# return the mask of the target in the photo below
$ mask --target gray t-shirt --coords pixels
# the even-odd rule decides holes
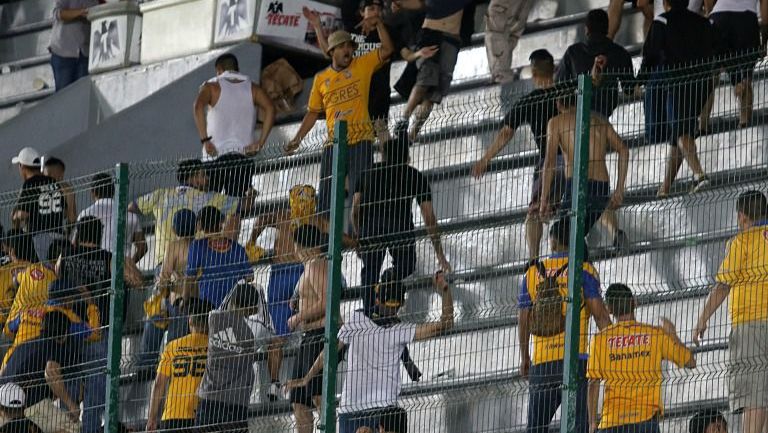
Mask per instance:
[[[208,319],[209,331],[208,350],[206,370],[198,390],[198,396],[202,399],[215,401],[234,405],[249,406],[250,396],[255,380],[253,365],[256,361],[258,351],[261,347],[266,346],[273,335],[268,325],[260,318],[246,319],[236,312],[218,309],[211,312]]]

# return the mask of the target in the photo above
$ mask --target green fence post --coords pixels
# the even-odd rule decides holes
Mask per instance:
[[[580,310],[581,312],[583,275],[582,269],[586,248],[584,238],[586,234],[585,229],[587,195],[586,191],[588,175],[592,83],[590,75],[580,75],[578,82],[578,97],[576,119],[576,148],[573,165],[572,203],[570,223],[570,244],[568,262],[568,296],[566,322],[564,367],[563,378],[563,394],[561,412],[561,433],[571,433],[576,431],[577,399],[579,379]]]
[[[330,268],[328,274],[328,291],[325,315],[326,319],[324,333],[323,403],[320,423],[317,427],[327,433],[336,433],[336,382],[338,358],[338,335],[340,320],[342,241],[344,230],[345,180],[347,172],[348,149],[346,121],[337,121],[334,128],[333,168],[332,172],[330,230],[328,255]]]
[[[107,369],[106,404],[104,416],[105,431],[109,433],[117,433],[119,424],[120,374],[120,367],[122,352],[122,340],[124,320],[124,312],[123,308],[125,295],[124,284],[124,254],[112,254],[112,273],[110,304],[107,357]],[[125,241],[125,232],[128,200],[129,172],[127,164],[121,163],[116,166],[115,172],[116,186],[115,206],[113,208],[112,220],[117,224],[113,241],[114,251],[120,252],[124,251]]]

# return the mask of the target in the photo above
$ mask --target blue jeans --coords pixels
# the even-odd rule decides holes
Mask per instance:
[[[106,368],[107,350],[106,335],[102,340],[98,342],[86,343],[83,349],[83,357],[85,362],[89,364],[90,371],[84,379],[84,393],[82,427],[82,433],[101,433],[102,417],[106,400],[106,372],[101,370]]]
[[[166,330],[157,326],[152,317],[144,323],[144,328],[140,344],[140,351],[137,362],[139,366],[153,366],[157,365],[160,356],[159,352]],[[167,308],[169,324],[167,330],[167,343],[189,334],[188,323],[188,318],[185,312],[180,309],[176,306],[168,304]]]
[[[564,366],[563,360],[533,365],[529,370],[529,390],[528,423],[525,433],[549,433],[549,426],[555,413],[560,406],[562,401],[563,370]],[[576,433],[586,433],[588,429],[587,404],[587,382],[585,377],[587,360],[579,360],[579,375],[580,379],[577,400],[577,408]]]
[[[658,421],[654,416],[654,418],[639,423],[616,426],[611,428],[598,430],[601,433],[660,433],[660,429]]]
[[[51,66],[53,70],[56,91],[59,91],[83,77],[88,76],[88,57],[81,55],[77,58],[62,57],[52,53],[51,56]]]

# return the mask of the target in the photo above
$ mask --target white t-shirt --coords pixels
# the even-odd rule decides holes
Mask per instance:
[[[750,11],[756,13],[758,12],[758,0],[718,0],[713,8],[712,13],[723,12],[739,12]]]
[[[101,248],[114,254],[113,238],[115,240],[115,232],[117,225],[112,223],[114,200],[110,198],[98,200],[79,214],[78,220],[86,216],[92,216],[98,218],[102,223],[103,227],[101,244]],[[132,252],[132,240],[135,235],[142,232],[140,221],[138,216],[128,211],[126,218],[126,234],[124,256],[129,257]]]
[[[348,347],[347,358],[347,369],[338,413],[348,413],[396,405],[402,384],[400,358],[405,346],[414,340],[417,324],[397,324],[390,327],[379,327],[361,311],[355,311],[347,322],[341,327],[338,339]]]
[[[688,9],[693,12],[700,13],[702,9],[703,0],[689,0]],[[663,0],[654,0],[653,4],[654,10],[654,19],[660,15],[665,12],[663,4]],[[719,0],[719,2],[724,0]]]
[[[217,83],[220,88],[220,96],[215,106],[209,108],[207,115],[207,127],[213,143],[216,147],[219,156],[229,153],[243,153],[245,147],[251,144],[253,140],[257,116],[257,110],[253,103],[252,88],[252,81],[248,76],[233,72],[225,72],[220,75],[209,80],[208,83]],[[203,161],[209,161],[215,159],[207,154],[203,148]]]

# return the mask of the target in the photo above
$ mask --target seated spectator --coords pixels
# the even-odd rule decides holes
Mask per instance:
[[[609,22],[607,13],[602,9],[594,9],[588,13],[585,24],[587,41],[573,44],[566,51],[558,67],[556,77],[557,81],[569,81],[576,80],[579,75],[591,73],[597,55],[605,56],[607,63],[602,70],[602,78],[593,91],[592,98],[592,109],[609,119],[619,103],[619,82],[624,93],[628,95],[633,91],[634,81],[634,71],[631,56],[624,47],[613,42],[607,36]]]
[[[159,364],[150,400],[149,413],[146,427],[146,431],[191,429],[195,424],[195,413],[198,401],[197,390],[205,372],[208,349],[208,315],[212,306],[207,302],[191,297],[188,302],[188,324],[190,333],[168,344],[165,348]],[[159,423],[161,405],[165,402],[161,420]]]
[[[38,261],[35,253],[31,235],[17,229],[13,229],[8,231],[3,238],[2,245],[10,260],[7,264],[0,266],[0,322],[4,326],[13,304],[17,289],[17,276],[33,263]]]
[[[587,174],[587,202],[584,232],[585,237],[597,221],[601,220],[611,233],[614,247],[623,249],[627,241],[624,232],[619,229],[615,211],[623,203],[629,160],[629,152],[626,145],[607,119],[593,111],[590,116],[589,158]],[[562,152],[565,165],[565,186],[560,204],[560,214],[569,213],[572,205],[572,189],[574,162],[576,147],[575,139],[576,121],[575,98],[571,95],[567,95],[557,100],[559,114],[548,121],[547,134],[547,144],[542,179],[542,189],[540,201],[540,214],[545,218],[550,215],[550,196],[555,177],[558,151]],[[616,187],[611,195],[610,188],[610,176],[607,169],[606,156],[610,149],[618,154],[618,161],[616,177]]]
[[[65,215],[67,226],[67,231],[76,222],[77,206],[75,195],[72,185],[68,182],[64,180],[65,176],[66,166],[64,162],[60,159],[55,157],[43,157],[44,163],[43,174],[52,178],[58,182],[64,197],[65,211]]]
[[[360,257],[362,261],[361,280],[363,287],[363,308],[366,314],[370,314],[375,304],[374,287],[379,277],[387,250],[392,257],[393,265],[398,279],[404,279],[413,273],[416,265],[416,238],[414,232],[414,219],[411,208],[414,199],[419,206],[440,268],[445,272],[450,272],[451,268],[444,253],[432,202],[431,190],[427,179],[416,169],[409,165],[408,143],[403,130],[398,139],[389,143],[385,150],[384,162],[375,164],[372,168],[364,173],[358,184],[354,186],[352,221],[354,232],[361,240]]]
[[[226,431],[234,433],[244,433],[248,431],[247,420],[251,391],[255,382],[254,365],[259,350],[266,348],[274,336],[267,322],[252,317],[264,317],[263,302],[256,287],[241,283],[234,287],[219,307],[211,312],[208,317],[208,350],[205,371],[197,393],[199,401],[195,415],[195,425],[203,431]]]
[[[528,124],[533,134],[533,138],[538,149],[538,161],[533,173],[532,189],[525,224],[526,239],[529,256],[532,260],[540,255],[540,245],[543,232],[543,221],[539,213],[542,183],[542,173],[547,147],[547,127],[549,120],[558,115],[556,99],[565,89],[554,84],[554,58],[546,49],[540,49],[531,53],[529,58],[533,82],[535,89],[517,101],[503,119],[501,129],[481,159],[472,167],[471,174],[476,179],[480,179],[486,172],[491,161],[512,139],[516,131],[524,124]],[[562,159],[559,148],[551,194],[556,198],[562,196],[565,180],[562,171]],[[552,207],[559,208],[559,200],[555,200]]]
[[[20,151],[19,155],[12,159],[12,163],[18,166],[23,183],[20,194],[13,211],[14,228],[21,228],[32,235],[36,253],[41,260],[55,260],[55,257],[49,257],[48,254],[52,244],[64,241],[64,218],[66,206],[63,192],[59,183],[54,179],[41,173],[41,155],[34,148],[26,147]]]
[[[12,382],[7,382],[0,386],[0,416],[6,421],[0,428],[0,433],[42,433],[40,427],[26,417],[24,411],[26,404],[26,395],[23,389],[18,385]]]
[[[78,220],[88,216],[99,218],[104,228],[100,245],[102,249],[114,254],[116,249],[113,243],[116,238],[116,232],[117,224],[113,224],[113,216],[115,189],[114,181],[110,175],[105,173],[98,173],[91,178],[91,193],[94,203],[79,214]],[[138,215],[129,212],[126,216],[125,227],[126,227],[124,256],[130,259],[137,265],[147,252],[147,246],[143,230]]]
[[[189,248],[186,271],[186,276],[189,277],[193,288],[186,293],[196,294],[201,299],[209,302],[216,307],[220,306],[225,297],[240,280],[251,280],[253,276],[253,271],[250,265],[245,249],[236,242],[225,236],[222,231],[223,216],[219,210],[211,206],[206,206],[200,210],[197,216],[198,227],[203,233],[203,238],[193,240]]]
[[[728,433],[728,425],[726,420],[722,414],[718,411],[713,409],[706,409],[697,413],[689,422],[689,433]]]
[[[658,79],[664,80],[666,95],[666,104],[658,104],[657,108],[666,107],[670,144],[670,148],[664,180],[657,193],[658,198],[667,198],[684,159],[694,174],[694,185],[691,192],[696,192],[707,187],[709,183],[698,157],[694,137],[697,119],[712,90],[712,76],[713,66],[707,59],[712,59],[715,52],[716,41],[713,26],[707,19],[687,9],[688,0],[664,0],[665,8],[669,11],[662,14],[653,24],[643,47],[643,59],[638,78],[638,82],[646,82],[656,74]]]
[[[73,396],[68,393],[65,384],[65,372],[79,363],[79,347],[68,339],[67,334],[71,325],[66,315],[58,311],[46,313],[42,322],[41,336],[18,346],[0,374],[0,382],[14,382],[20,384],[26,395],[26,408],[24,412],[27,418],[39,426],[43,433],[79,433],[81,428],[79,420],[80,416],[80,407]],[[61,409],[54,404],[54,398],[59,400]]]
[[[53,70],[56,92],[61,90],[79,79],[88,75],[90,40],[90,22],[87,17],[89,8],[99,4],[99,0],[55,0],[53,12],[53,27],[51,33],[50,44],[48,48],[51,54],[51,66]]]
[[[361,428],[367,427],[375,431],[398,433],[407,433],[407,411],[397,406],[401,387],[399,361],[407,344],[438,336],[453,327],[453,300],[450,288],[442,273],[438,271],[433,283],[442,300],[441,320],[421,324],[401,323],[397,320],[397,315],[405,301],[405,289],[399,280],[382,281],[378,288],[377,299],[378,319],[372,319],[361,310],[355,311],[350,319],[344,323],[338,333],[339,352],[348,347],[346,373],[339,406],[339,433],[356,433]],[[306,386],[323,368],[324,355],[321,353],[305,376],[289,383],[289,388]],[[373,387],[377,390],[368,392]]]
[[[396,131],[407,130],[411,115],[419,108],[415,122],[409,133],[409,139],[415,140],[431,112],[434,104],[439,104],[449,91],[461,44],[460,31],[464,9],[472,0],[462,0],[447,2],[440,0],[393,0],[401,7],[405,9],[425,9],[426,15],[421,31],[417,48],[438,46],[438,54],[429,58],[416,60],[418,71],[416,84],[411,92],[402,119],[396,127]]]
[[[151,298],[144,302],[144,310],[146,319],[140,345],[139,363],[143,365],[151,365],[155,364],[159,356],[158,352],[167,328],[167,343],[187,334],[184,299],[190,299],[190,294],[185,292],[190,286],[187,282],[186,271],[189,248],[196,234],[197,224],[196,214],[188,209],[181,209],[174,214],[173,221],[173,233],[176,238],[167,245],[165,257]]]
[[[692,352],[679,339],[674,324],[664,318],[660,327],[638,322],[635,316],[636,302],[631,290],[623,284],[612,284],[606,291],[606,302],[609,312],[614,316],[616,323],[601,330],[591,341],[588,358],[587,375],[589,382],[588,412],[590,431],[613,432],[659,432],[659,418],[663,413],[662,395],[663,361],[672,361],[680,368],[696,368],[696,361]],[[599,427],[597,423],[597,413],[601,383],[605,382],[603,405]]]
[[[6,353],[3,359],[3,366],[7,363],[15,348],[26,342],[40,337],[43,317],[49,312],[58,311],[67,316],[71,324],[68,334],[76,344],[82,344],[95,342],[101,340],[100,313],[96,305],[83,297],[81,291],[65,280],[56,280],[49,286],[49,298],[44,306],[31,308],[22,312],[16,317],[9,318],[8,329],[14,336],[13,343]]]
[[[141,197],[129,205],[129,211],[155,217],[155,242],[154,251],[149,260],[154,266],[159,267],[163,262],[168,243],[177,238],[173,233],[173,218],[177,211],[183,209],[189,209],[196,213],[206,206],[213,206],[223,213],[227,217],[226,231],[235,237],[239,230],[238,200],[215,192],[208,192],[208,180],[205,167],[200,160],[185,160],[180,162],[177,169],[176,176],[179,186],[174,188],[162,188]]]

